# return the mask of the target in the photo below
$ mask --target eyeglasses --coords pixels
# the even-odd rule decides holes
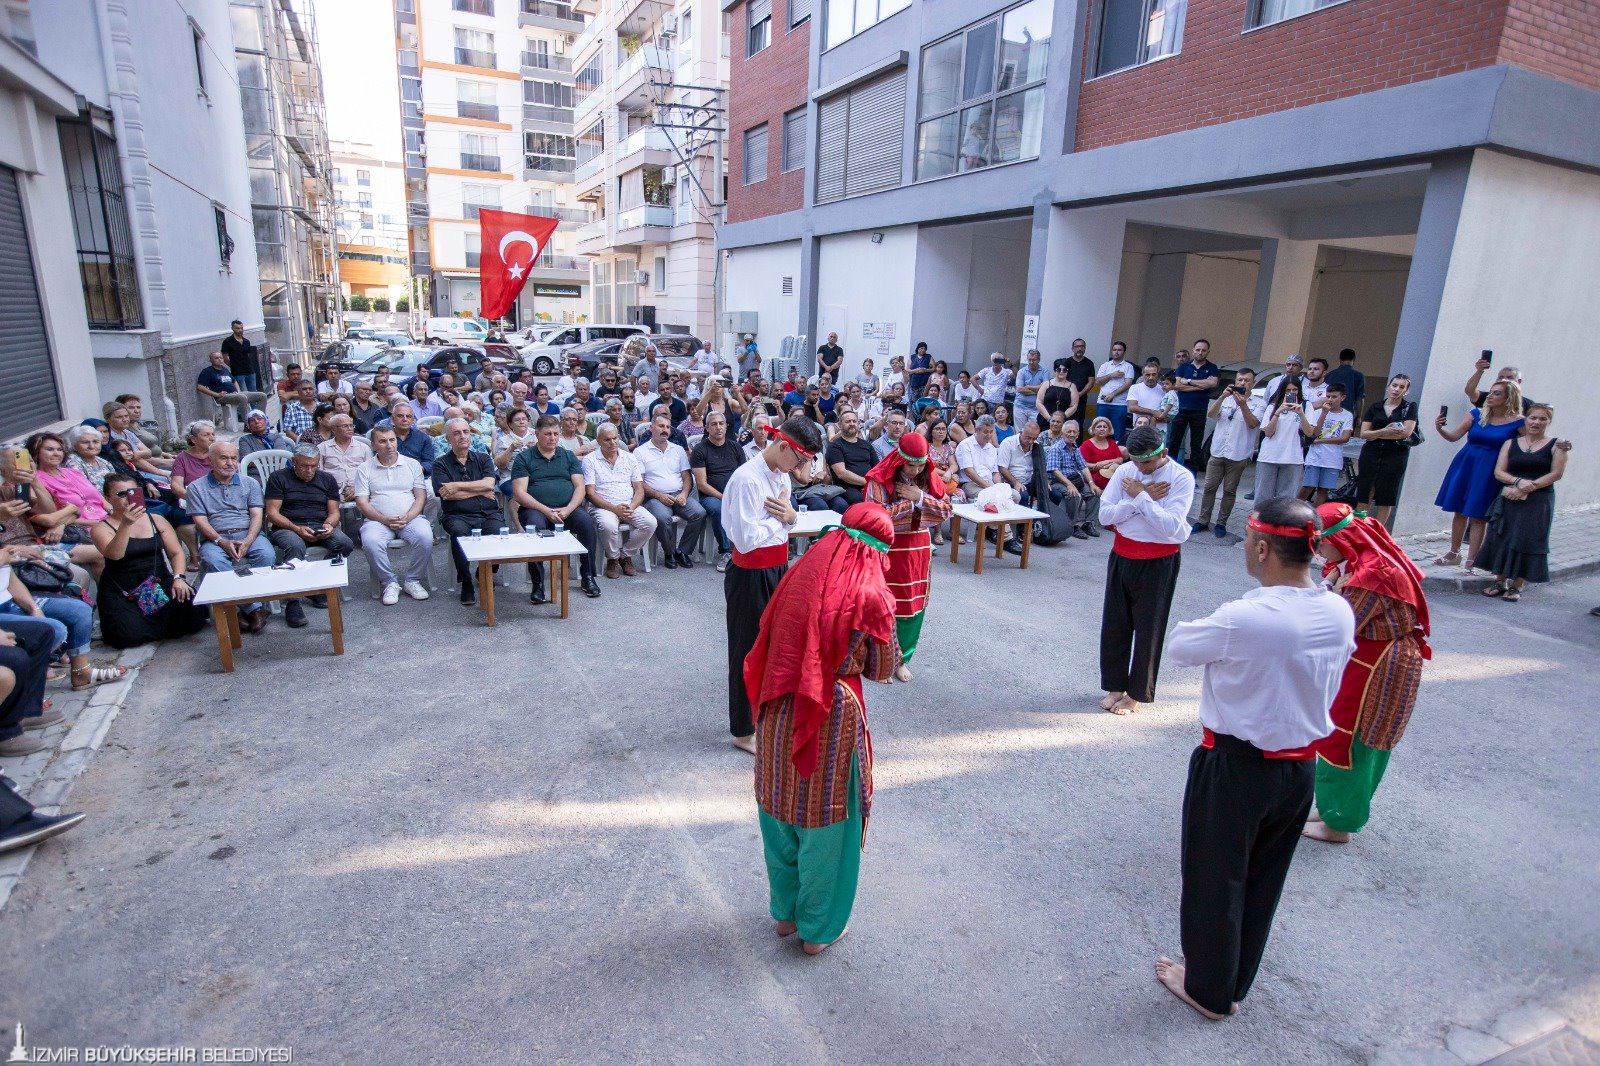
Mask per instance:
[[[128,502],[140,495],[138,490],[132,487],[117,491],[114,495],[118,498]]]

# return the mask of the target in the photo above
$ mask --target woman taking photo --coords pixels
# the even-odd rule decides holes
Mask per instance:
[[[1110,472],[1126,458],[1126,453],[1113,439],[1114,426],[1107,416],[1097,416],[1089,425],[1089,438],[1080,443],[1078,448],[1085,461],[1090,476],[1097,490],[1103,491],[1108,483]]]
[[[1037,419],[1042,431],[1052,429],[1052,415],[1059,413],[1069,419],[1077,410],[1080,398],[1078,390],[1068,378],[1069,360],[1060,357],[1053,362],[1053,376],[1040,391],[1037,406]]]
[[[918,432],[903,433],[896,447],[865,475],[865,500],[887,508],[893,523],[894,538],[890,546],[887,580],[894,599],[894,614],[902,661],[894,676],[903,683],[913,679],[908,665],[917,648],[927,601],[932,550],[929,528],[936,528],[952,515],[943,480],[933,472],[928,441]]]
[[[202,629],[208,621],[206,610],[191,604],[193,592],[183,574],[183,554],[172,526],[165,519],[149,514],[142,505],[143,495],[134,480],[115,473],[106,480],[106,497],[111,513],[93,527],[94,542],[107,561],[97,592],[103,642],[115,648],[133,647],[158,640],[188,636]]]
[[[1316,428],[1304,420],[1301,379],[1299,375],[1285,375],[1282,386],[1270,402],[1266,416],[1261,423],[1262,437],[1256,463],[1255,501],[1284,497],[1296,497],[1302,486],[1304,470],[1304,452],[1301,433],[1315,435]]]
[[[104,499],[82,473],[65,465],[68,450],[64,439],[55,433],[41,431],[28,438],[26,446],[34,462],[34,479],[31,490],[33,510],[29,517],[37,535],[44,543],[73,546],[72,561],[86,567],[98,579],[102,561],[91,545],[90,526],[107,515]]]
[[[1411,439],[1418,417],[1416,405],[1405,399],[1411,381],[1406,374],[1396,374],[1389,382],[1384,399],[1370,405],[1361,423],[1359,434],[1364,443],[1360,455],[1356,486],[1356,506],[1363,510],[1370,501],[1375,519],[1386,526],[1396,504],[1411,450],[1406,442]]]
[[[1423,662],[1432,657],[1427,642],[1430,627],[1428,607],[1422,588],[1422,573],[1377,520],[1356,515],[1348,504],[1330,503],[1317,508],[1324,529],[1316,548],[1325,561],[1324,576],[1350,605],[1356,618],[1355,649],[1345,668],[1330,714],[1336,729],[1316,745],[1315,811],[1303,830],[1304,836],[1332,843],[1345,843],[1368,822],[1371,801],[1412,713],[1419,689]]]
[[[1453,566],[1461,564],[1463,540],[1467,543],[1466,571],[1471,574],[1484,537],[1486,514],[1502,488],[1494,473],[1503,446],[1523,428],[1521,388],[1514,382],[1502,380],[1490,387],[1481,410],[1475,408],[1452,429],[1446,427],[1447,415],[1442,410],[1434,425],[1441,438],[1454,443],[1465,436],[1468,442],[1453,459],[1436,498],[1436,505],[1452,514],[1450,550],[1433,561],[1434,565]]]
[[[1547,403],[1533,403],[1525,410],[1523,431],[1502,445],[1495,470],[1496,480],[1504,487],[1488,513],[1487,532],[1477,556],[1477,566],[1495,575],[1495,583],[1483,591],[1485,596],[1502,597],[1506,603],[1519,601],[1526,582],[1548,582],[1549,536],[1555,509],[1554,483],[1563,477],[1568,454],[1546,433],[1553,418],[1553,408]]]

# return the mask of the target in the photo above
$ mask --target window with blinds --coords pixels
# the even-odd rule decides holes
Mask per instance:
[[[15,171],[8,167],[0,167],[0,245],[9,251],[0,258],[0,320],[7,324],[0,332],[0,381],[5,381],[6,399],[0,406],[0,439],[19,437],[63,416],[42,312]]]
[[[898,71],[820,102],[817,139],[816,201],[827,202],[896,187],[901,183],[905,122],[906,84],[905,71]]]
[[[811,17],[815,0],[788,0],[788,17],[790,27],[796,26]]]
[[[768,125],[764,124],[745,131],[743,139],[742,182],[745,186],[766,180],[768,173]]]

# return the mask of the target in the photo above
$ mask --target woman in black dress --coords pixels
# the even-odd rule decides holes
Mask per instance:
[[[108,646],[123,648],[194,634],[208,623],[208,611],[191,603],[193,592],[183,574],[184,555],[172,526],[164,518],[148,513],[143,504],[143,494],[137,482],[123,473],[108,474],[104,486],[110,513],[93,527],[90,534],[105,560],[105,570],[99,582],[97,599],[103,640]],[[151,577],[168,600],[150,615],[142,611],[136,592]]]
[[[1042,431],[1050,429],[1052,414],[1059,412],[1071,419],[1077,411],[1080,398],[1078,390],[1068,378],[1069,361],[1065,358],[1057,358],[1053,365],[1054,376],[1040,391],[1037,407],[1037,420]]]
[[[1502,597],[1507,602],[1518,602],[1526,581],[1543,582],[1548,581],[1549,536],[1555,510],[1554,485],[1564,474],[1567,450],[1546,434],[1554,412],[1548,404],[1536,403],[1527,407],[1523,431],[1502,445],[1494,475],[1504,487],[1489,511],[1488,527],[1477,565],[1495,575],[1495,583],[1483,591],[1486,596]]]

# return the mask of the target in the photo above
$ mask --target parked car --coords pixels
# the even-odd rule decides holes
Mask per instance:
[[[520,350],[524,363],[538,375],[554,374],[565,363],[564,356],[567,351],[577,346],[604,339],[620,340],[629,336],[647,332],[643,326],[623,324],[581,324],[563,327],[549,337],[543,344],[525,346]]]
[[[602,365],[620,368],[620,351],[623,341],[619,339],[599,339],[572,347],[565,354],[563,358],[565,365],[578,367],[582,375],[594,381],[597,377]],[[540,372],[534,367],[535,375]]]
[[[542,345],[547,342],[548,338],[565,328],[562,323],[536,325],[525,327],[508,335],[507,340],[519,349],[532,345]]]
[[[488,331],[478,320],[450,317],[437,317],[426,319],[423,341],[428,344],[456,344],[464,342],[485,342]]]
[[[357,339],[382,341],[394,345],[407,345],[415,342],[408,331],[393,328],[369,326],[351,327],[346,331],[344,339],[348,340]]]
[[[370,339],[347,339],[328,344],[319,357],[313,373],[314,381],[324,380],[328,366],[337,365],[342,374],[348,375],[376,354],[392,346],[387,341]]]
[[[443,346],[421,345],[386,348],[373,354],[355,369],[356,381],[369,381],[381,366],[389,368],[391,384],[403,385],[416,376],[419,367],[426,365],[432,375],[446,370],[451,359],[455,359],[460,365],[464,375],[471,376],[476,374],[482,351],[476,348],[457,345]],[[497,369],[509,364],[491,354]]]

